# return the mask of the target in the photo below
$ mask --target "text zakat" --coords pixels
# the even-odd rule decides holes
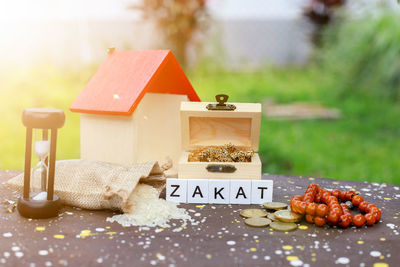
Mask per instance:
[[[169,201],[184,203],[204,203],[227,204],[260,204],[272,201],[273,191],[273,180],[233,180],[211,179],[185,179],[167,178],[166,199]]]

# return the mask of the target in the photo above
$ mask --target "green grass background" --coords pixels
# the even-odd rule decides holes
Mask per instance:
[[[314,57],[310,64],[302,68],[279,68],[265,67],[255,72],[236,72],[223,70],[218,64],[223,58],[208,59],[187,74],[202,101],[214,101],[214,96],[219,93],[229,94],[231,102],[260,102],[271,98],[280,103],[299,101],[317,102],[329,107],[339,108],[343,115],[340,120],[282,121],[262,120],[259,151],[263,164],[263,171],[268,173],[287,174],[400,184],[400,22],[400,15],[387,9],[374,10],[374,15],[354,18],[343,13],[324,33],[322,47],[316,50]],[[69,112],[69,106],[95,72],[98,66],[91,66],[75,68],[56,68],[49,64],[37,65],[31,68],[24,69],[7,64],[1,64],[8,67],[0,68],[0,169],[23,169],[25,136],[25,130],[21,121],[21,114],[25,107],[51,107],[65,110],[67,118],[65,126],[59,131],[58,159],[79,158],[79,114]]]
[[[255,73],[241,73],[216,70],[210,72],[201,67],[187,73],[190,80],[203,101],[213,101],[216,93],[226,93],[230,95],[230,101],[245,102],[259,102],[267,98],[272,98],[281,103],[287,103],[293,101],[305,101],[318,102],[330,107],[342,109],[343,119],[330,121],[315,120],[309,121],[273,121],[263,118],[262,122],[260,142],[260,153],[263,163],[263,171],[269,173],[303,175],[351,180],[371,181],[400,184],[399,154],[400,148],[400,107],[389,102],[368,100],[356,97],[339,100],[332,96],[332,88],[327,87],[326,77],[321,76],[316,68],[309,67],[301,69],[285,69],[267,68]],[[44,65],[28,70],[21,70],[2,77],[0,115],[0,169],[23,169],[25,134],[25,129],[20,121],[23,108],[33,106],[61,108],[66,111],[66,125],[59,131],[58,159],[79,158],[79,115],[68,111],[68,107],[96,70],[96,65],[78,70],[60,69]]]

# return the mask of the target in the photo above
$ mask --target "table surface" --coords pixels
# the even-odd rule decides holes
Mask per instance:
[[[325,189],[354,190],[361,193],[365,200],[383,209],[381,222],[371,227],[341,229],[337,228],[320,228],[302,221],[298,230],[288,233],[273,231],[268,228],[252,228],[245,225],[239,213],[242,209],[260,206],[252,205],[181,204],[180,206],[186,208],[196,223],[193,225],[189,224],[180,231],[181,221],[173,221],[170,228],[156,228],[123,227],[119,224],[106,222],[106,218],[116,213],[109,211],[88,211],[65,206],[59,217],[51,219],[34,220],[21,217],[15,209],[12,213],[8,209],[7,200],[16,201],[20,193],[9,189],[5,183],[9,178],[21,172],[0,171],[0,189],[3,208],[0,220],[0,265],[19,266],[57,266],[61,265],[68,266],[144,266],[159,265],[182,266],[258,266],[262,265],[315,266],[330,266],[338,264],[340,266],[398,266],[400,245],[399,227],[400,223],[400,188],[394,185],[326,179],[272,175],[264,175],[262,179],[270,179],[274,181],[274,201],[289,202],[291,196],[304,193],[306,186],[311,183],[316,183]]]

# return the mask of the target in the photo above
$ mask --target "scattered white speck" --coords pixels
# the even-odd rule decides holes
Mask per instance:
[[[280,255],[282,254],[282,251],[281,250],[277,250],[276,249],[275,254]]]
[[[152,265],[156,265],[157,263],[157,261],[153,260],[151,260],[150,263]]]
[[[266,260],[267,261],[271,259],[271,257],[267,255],[268,256],[264,256],[264,260]]]
[[[392,229],[394,229],[396,227],[395,224],[389,223],[387,224],[386,225],[386,226]]]
[[[194,216],[197,217],[201,216],[201,213],[195,213]]]
[[[166,257],[165,256],[161,254],[157,254],[157,258],[162,261],[166,259]]]
[[[236,244],[236,242],[232,240],[228,241],[227,240],[227,245],[228,245],[232,246]]]
[[[371,251],[370,254],[372,257],[380,257],[381,256],[381,252],[377,251]]]
[[[5,258],[8,258],[10,255],[10,253],[8,252],[4,252],[3,254]]]
[[[351,261],[347,258],[345,257],[341,257],[339,258],[334,262],[337,264],[347,264]]]
[[[302,266],[303,264],[304,263],[300,260],[292,260],[294,261],[290,261],[290,264],[293,266]]]
[[[258,259],[258,256],[257,255],[253,255],[252,258],[253,259]]]
[[[39,250],[38,253],[39,255],[44,256],[48,255],[50,253],[46,250]]]
[[[6,233],[5,234],[4,232],[3,237],[12,237],[13,236],[12,233],[8,232]]]
[[[52,262],[48,261],[46,261],[45,264],[45,266],[49,267],[52,266]]]
[[[99,257],[101,258],[97,258],[96,262],[97,260],[97,263],[102,263],[103,262],[103,258]]]
[[[102,232],[106,230],[103,228],[96,228],[95,230],[98,232]]]
[[[16,252],[14,251],[19,251],[20,249],[18,246],[13,246],[12,249],[11,247],[12,251]]]
[[[18,252],[15,252],[15,256],[19,258],[23,257],[24,253],[20,251],[16,251]]]

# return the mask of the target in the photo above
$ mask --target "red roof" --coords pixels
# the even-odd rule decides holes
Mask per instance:
[[[122,115],[131,115],[140,102],[144,95],[148,92],[156,93],[177,94],[187,95],[190,101],[201,101],[180,66],[171,51],[167,50],[121,50],[112,52],[102,64],[86,86],[80,93],[70,107],[70,110],[74,112],[99,114]]]

